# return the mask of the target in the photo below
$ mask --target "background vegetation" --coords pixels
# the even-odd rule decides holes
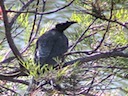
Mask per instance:
[[[0,53],[0,96],[22,96],[26,95],[35,96],[74,96],[128,96],[128,0],[5,0],[1,0],[0,3]],[[39,65],[34,64],[33,60],[35,45],[37,38],[49,29],[53,28],[56,23],[64,22],[66,21],[77,21],[78,23],[69,28],[65,33],[69,40],[70,45],[68,52],[64,54],[65,56],[65,61],[63,62],[57,60],[59,64],[58,70],[52,67],[48,67],[46,64],[41,70]],[[44,67],[47,71],[44,73],[41,72]]]

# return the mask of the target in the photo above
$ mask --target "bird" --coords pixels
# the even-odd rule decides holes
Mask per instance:
[[[70,26],[75,23],[78,23],[74,21],[67,21],[63,23],[60,23],[56,24],[56,26],[52,29],[46,32],[38,38],[37,43],[36,41],[36,45],[34,57],[34,61],[36,64],[40,64],[41,66],[41,67],[46,64],[51,65],[53,65],[53,67],[56,63],[57,65],[57,63],[54,58],[58,58],[57,57],[60,59],[63,55],[66,51],[67,53],[68,47],[68,39],[64,33],[65,30]]]

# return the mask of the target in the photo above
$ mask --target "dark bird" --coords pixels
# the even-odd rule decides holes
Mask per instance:
[[[46,32],[41,36],[38,39],[36,43],[35,55],[34,60],[37,65],[38,63],[41,64],[41,68],[44,64],[48,64],[55,65],[56,63],[56,61],[52,58],[57,58],[55,57],[61,58],[64,53],[68,50],[68,40],[64,33],[65,30],[71,25],[75,23],[77,23],[73,21],[69,22],[68,21],[64,23],[60,23],[55,26],[56,27]]]

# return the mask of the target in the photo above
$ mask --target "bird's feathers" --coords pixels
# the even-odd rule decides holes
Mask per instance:
[[[67,22],[63,23],[60,23],[56,25],[56,27],[50,30],[45,33],[40,37],[39,38],[37,41],[36,45],[35,56],[34,61],[35,59],[35,63],[40,63],[42,67],[45,64],[52,64],[52,65],[56,64],[56,61],[52,58],[57,57],[61,57],[68,49],[68,40],[66,36],[64,35],[63,31],[66,29],[72,24],[77,23],[75,22]]]

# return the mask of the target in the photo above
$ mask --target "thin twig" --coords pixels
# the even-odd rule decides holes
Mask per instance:
[[[5,87],[1,85],[0,86],[0,87],[10,91],[13,92],[13,93],[19,95],[17,96],[21,96],[21,95],[12,89]],[[7,95],[7,94],[6,93],[6,95]]]
[[[34,33],[35,23],[36,25],[37,13],[36,15],[35,13],[34,18],[32,29],[29,37],[28,42],[30,42],[33,34]],[[37,0],[37,2],[36,6],[40,5],[39,4],[39,0]],[[36,12],[38,12],[38,7],[36,7]]]
[[[34,0],[30,0],[18,11],[22,11],[25,10],[33,1],[34,3]],[[21,13],[17,13],[12,19],[10,23],[10,27],[12,27],[12,26],[18,17]],[[7,10],[6,11],[7,13]]]
[[[106,31],[103,36],[103,37],[100,42],[98,46],[93,50],[91,54],[96,51],[100,48],[102,44],[105,39],[105,37],[109,30],[110,26],[110,21],[108,21],[108,25],[107,26]],[[113,5],[112,3],[110,14],[109,20],[113,19],[112,18]]]
[[[115,19],[114,20],[110,19],[106,19],[108,18],[102,16],[102,17],[95,14],[87,11],[85,10],[78,10],[84,13],[88,14],[92,16],[100,19],[103,20],[111,22],[116,23],[128,29],[128,27],[123,23]]]
[[[61,11],[62,10],[71,5],[75,0],[72,0],[71,2],[64,6],[55,10],[47,12],[40,12],[36,13],[35,11],[26,11],[26,12],[22,10],[18,11],[10,10],[5,10],[8,12],[12,12],[20,14],[23,13],[32,13],[40,15],[46,15],[50,14]]]
[[[94,23],[97,19],[96,17],[93,21],[87,28],[76,41],[73,46],[69,49],[69,52],[71,52],[75,47],[78,43],[78,41],[79,43],[85,34]]]
[[[7,75],[8,76],[1,74],[0,75],[0,80],[5,80],[10,81],[15,83],[19,83],[27,85],[29,85],[29,82],[22,80],[15,79],[11,76]]]

